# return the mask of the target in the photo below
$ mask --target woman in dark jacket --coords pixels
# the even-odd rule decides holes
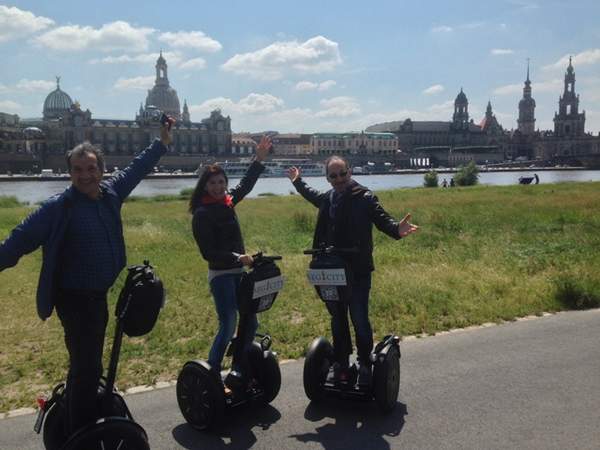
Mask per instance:
[[[251,266],[253,262],[252,255],[246,254],[239,224],[234,208],[253,188],[264,167],[261,163],[267,156],[272,145],[269,137],[263,137],[256,150],[256,157],[237,187],[228,192],[228,179],[223,169],[217,164],[207,166],[200,177],[190,200],[189,210],[193,215],[192,225],[194,236],[203,258],[208,262],[208,277],[219,320],[219,327],[209,354],[208,362],[215,371],[220,372],[222,362],[227,346],[235,332],[237,320],[237,302],[236,293],[243,271],[243,266]],[[258,325],[255,315],[246,335],[245,342],[251,342]],[[238,354],[233,356],[239,366],[247,349],[237,347]],[[241,367],[233,367],[233,370],[240,371]]]

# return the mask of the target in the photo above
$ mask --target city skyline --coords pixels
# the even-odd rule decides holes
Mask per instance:
[[[182,104],[186,99],[193,120],[199,120],[217,107],[232,118],[234,132],[273,129],[286,132],[358,131],[376,123],[403,120],[451,120],[454,100],[462,87],[469,100],[469,116],[480,123],[489,99],[500,124],[506,129],[515,129],[527,66],[527,58],[531,58],[530,76],[536,105],[536,128],[551,131],[569,57],[573,57],[581,110],[586,110],[586,132],[600,132],[600,47],[600,27],[593,21],[600,9],[596,2],[582,0],[570,2],[510,0],[487,5],[467,0],[450,5],[432,0],[427,8],[406,2],[376,1],[366,10],[355,4],[303,2],[302,7],[266,1],[250,5],[234,1],[229,8],[213,5],[196,6],[179,1],[170,2],[168,12],[156,2],[120,4],[110,0],[89,6],[60,1],[42,5],[26,0],[0,6],[0,42],[7,69],[0,74],[0,111],[18,114],[23,118],[40,117],[44,99],[56,86],[55,76],[61,76],[61,88],[97,118],[132,119],[154,82],[154,64],[161,49],[168,63],[170,85],[177,90]]]

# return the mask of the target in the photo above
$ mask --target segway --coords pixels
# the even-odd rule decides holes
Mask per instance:
[[[124,400],[115,387],[115,381],[123,334],[133,337],[145,335],[154,327],[160,311],[164,305],[164,289],[161,281],[155,274],[148,261],[143,264],[129,267],[126,282],[120,293],[116,308],[116,326],[109,366],[106,378],[102,377],[99,383],[97,402],[101,417],[95,422],[84,426],[69,436],[66,431],[66,386],[64,382],[55,387],[49,399],[38,398],[39,410],[34,430],[39,434],[43,426],[43,440],[46,450],[86,450],[93,449],[146,450],[150,448],[145,430],[135,422]]]
[[[399,336],[387,335],[375,347],[370,356],[373,367],[373,375],[371,385],[357,385],[358,370],[355,364],[351,365],[344,380],[336,379],[334,375],[334,347],[323,337],[318,337],[312,342],[306,355],[303,373],[304,392],[311,401],[318,402],[328,394],[349,398],[368,400],[374,399],[383,412],[388,413],[395,408],[399,391],[400,375],[400,357]],[[309,282],[314,285],[318,295],[323,302],[346,302],[351,294],[351,286],[348,281],[351,276],[350,268],[341,255],[356,252],[356,249],[339,249],[324,246],[320,248],[303,251],[306,254],[313,255],[308,272]]]
[[[281,384],[281,373],[275,353],[270,350],[272,340],[268,334],[255,334],[260,339],[250,344],[247,356],[247,365],[242,369],[242,373],[230,371],[224,376],[213,370],[208,362],[203,360],[194,360],[186,362],[177,379],[176,392],[178,404],[184,418],[193,427],[199,430],[213,429],[222,421],[226,412],[251,401],[267,404],[274,400],[279,392]],[[283,285],[282,273],[273,261],[280,260],[282,256],[267,256],[259,253],[253,256],[254,262],[250,271],[243,274],[238,293],[238,308],[240,316],[236,336],[230,344],[226,355],[236,355],[235,346],[248,344],[240,339],[246,335],[244,331],[253,315],[270,309]],[[231,392],[225,392],[225,384]]]

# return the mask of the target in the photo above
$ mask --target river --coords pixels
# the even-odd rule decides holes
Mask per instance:
[[[6,181],[0,182],[0,196],[15,196],[19,201],[33,203],[39,202],[54,194],[61,192],[71,183],[67,180],[55,181],[20,181],[14,182]],[[399,188],[408,188],[419,187],[423,185],[423,174],[390,174],[386,175],[359,175],[354,177],[357,181],[375,191]],[[167,179],[145,179],[137,186],[131,195],[140,196],[152,196],[168,194],[177,194],[183,189],[194,187],[196,180],[191,178],[171,178]],[[600,170],[550,170],[537,172],[541,183],[600,181]],[[253,197],[268,193],[279,195],[286,195],[295,190],[287,178],[260,178],[249,197]],[[533,176],[534,170],[508,172],[481,172],[479,178],[479,183],[486,185],[516,185],[520,176]],[[320,190],[325,190],[329,188],[329,184],[324,176],[319,177],[306,177],[307,182],[313,187]],[[452,174],[441,173],[439,177],[440,183],[445,178],[449,181]],[[229,183],[233,185],[239,180],[233,179]]]

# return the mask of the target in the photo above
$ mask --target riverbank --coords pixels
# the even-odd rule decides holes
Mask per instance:
[[[503,172],[521,172],[525,171],[530,172],[567,171],[574,171],[591,170],[584,167],[507,167],[503,168],[481,168],[480,172],[484,173]],[[17,181],[47,181],[70,180],[70,175],[66,174],[41,175],[37,174],[29,175],[14,174],[12,175],[0,174],[0,182]],[[198,174],[194,172],[172,173],[165,173],[159,172],[148,175],[145,179],[198,179]],[[424,174],[432,169],[398,169],[398,170],[387,172],[366,172],[354,174],[358,176],[379,175],[418,174]],[[436,172],[443,174],[449,174],[454,173],[459,169],[455,168],[435,168]],[[105,174],[104,177],[109,178],[111,174]],[[284,177],[270,177],[273,178],[286,178]]]
[[[600,182],[544,184],[533,186],[482,186],[448,189],[404,189],[377,193],[386,210],[398,218],[410,211],[421,231],[397,242],[374,230],[375,264],[371,302],[371,317],[376,338],[392,331],[404,336],[438,331],[585,306],[600,306],[600,205],[598,198]],[[206,278],[207,266],[200,257],[191,232],[185,199],[138,199],[123,206],[124,229],[130,264],[149,258],[167,287],[167,304],[151,334],[135,339],[124,338],[118,381],[120,388],[174,379],[185,360],[206,356],[217,324]],[[301,357],[312,338],[319,335],[330,336],[328,315],[304,277],[309,260],[301,251],[311,245],[316,209],[296,195],[245,199],[237,208],[248,251],[262,251],[284,255],[280,265],[287,283],[272,309],[260,316],[261,330],[273,334],[273,348],[282,359]],[[41,260],[40,250],[22,259],[17,266],[0,273],[0,315],[5,318],[0,333],[3,346],[0,356],[0,412],[32,404],[37,393],[47,391],[65,376],[66,357],[60,324],[55,315],[42,324],[35,313],[35,293]],[[32,209],[9,202],[0,209],[0,238],[4,237]],[[114,306],[123,275],[110,293],[111,314],[105,356],[107,362],[114,329]]]

